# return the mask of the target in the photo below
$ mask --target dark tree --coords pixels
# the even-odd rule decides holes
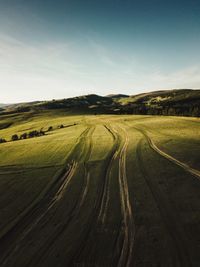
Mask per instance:
[[[45,132],[41,129],[39,133],[40,137],[41,136],[45,135]]]
[[[31,138],[39,136],[41,134],[37,131],[35,130],[30,132],[29,132],[28,136],[30,137],[28,138]]]
[[[23,133],[20,137],[20,139],[27,139],[28,134],[27,133]]]
[[[7,141],[3,138],[0,138],[0,143],[5,143]]]
[[[17,134],[12,135],[12,139],[11,137],[12,141],[16,141],[20,139],[19,138]]]

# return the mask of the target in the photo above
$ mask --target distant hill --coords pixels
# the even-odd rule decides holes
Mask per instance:
[[[0,108],[6,106],[6,104],[4,104],[0,103]]]
[[[115,99],[126,98],[130,97],[128,96],[130,95],[121,94],[110,94],[105,97],[108,97]]]
[[[175,89],[173,90],[169,90],[157,91],[130,96],[129,98],[123,98],[119,99],[119,103],[123,106],[121,110],[125,113],[138,114],[144,114],[167,115],[171,115],[194,116],[200,116],[200,90],[184,89]]]
[[[135,95],[113,94],[105,96],[101,96],[93,94],[58,100],[46,101],[39,101],[9,105],[5,107],[1,107],[1,111],[3,108],[3,113],[22,112],[28,112],[32,111],[39,112],[50,109],[61,109],[73,114],[78,114],[82,113],[89,114],[138,114],[161,115],[195,116],[200,116],[200,90],[184,89],[174,89],[172,90],[166,90],[156,91]]]

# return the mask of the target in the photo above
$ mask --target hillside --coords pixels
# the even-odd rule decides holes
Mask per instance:
[[[168,90],[158,91],[131,96],[128,98],[123,98],[119,99],[120,106],[122,105],[121,109],[123,113],[134,114],[140,114],[163,115],[172,115],[195,116],[200,116],[200,90],[182,89],[176,89],[174,90]]]
[[[0,103],[0,108],[7,106],[5,105],[7,104]]]
[[[57,109],[62,109],[71,114],[120,114],[163,115],[193,116],[200,117],[200,90],[184,89],[176,89],[172,90],[155,91],[151,92],[128,96],[123,94],[113,94],[105,96],[101,96],[93,94],[82,96],[65,99],[46,101],[37,101],[29,103],[23,103],[6,106],[3,111],[4,113],[37,111]]]

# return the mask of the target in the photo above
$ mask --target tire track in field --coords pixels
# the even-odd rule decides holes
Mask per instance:
[[[48,208],[47,210],[48,210],[58,202],[63,196],[67,187],[69,184],[76,170],[78,163],[74,161],[65,175],[64,174],[63,182],[60,187],[55,196],[52,202]]]
[[[63,176],[62,181],[63,181],[55,195],[50,202],[47,208],[35,221],[32,225],[31,224],[27,231],[25,231],[23,237],[22,235],[22,239],[40,222],[48,212],[48,211],[56,205],[58,201],[60,201],[63,196],[65,191],[71,180],[77,168],[78,164],[78,163],[74,161],[69,165],[69,169],[67,171]]]
[[[95,127],[91,127],[86,136],[85,137],[89,142],[87,150],[85,155],[83,155],[85,151],[79,155],[77,160],[81,160],[84,156],[84,177],[85,183],[82,190],[80,195],[75,204],[71,209],[71,210],[68,215],[67,218],[66,222],[54,233],[52,233],[50,237],[46,243],[45,246],[40,249],[39,254],[37,254],[37,258],[35,259],[31,259],[31,260],[28,265],[32,265],[36,266],[41,263],[41,261],[47,257],[47,254],[56,241],[62,234],[67,228],[72,221],[77,217],[83,204],[84,204],[85,199],[88,192],[90,176],[90,174],[86,165],[89,160],[91,154],[92,146],[92,135],[95,129]]]
[[[91,153],[93,144],[92,143],[92,136],[95,130],[95,126],[92,126],[90,129],[89,133],[85,136],[85,140],[88,141],[88,146],[86,150],[85,149],[86,153],[84,156],[84,150],[83,153],[79,154],[77,161],[83,160],[81,159],[84,158],[83,167],[84,165],[84,185],[80,196],[79,201],[77,204],[76,211],[76,215],[79,213],[80,209],[82,206],[85,200],[86,196],[88,192],[89,187],[90,175],[89,169],[87,165],[90,158]],[[86,148],[86,145],[85,146]]]
[[[20,236],[20,239],[18,240],[17,241],[14,248],[11,253],[7,254],[2,263],[2,266],[6,265],[9,259],[16,253],[19,248],[21,243],[24,239],[39,223],[42,219],[46,216],[50,209],[52,209],[62,197],[64,193],[64,192],[71,180],[74,174],[77,167],[77,162],[72,162],[72,163],[67,171],[62,178],[63,182],[58,189],[58,190],[53,198],[50,202],[49,205],[45,211],[26,229],[23,232]]]
[[[51,192],[48,192],[49,196],[49,202],[45,203],[42,203],[46,206],[45,209],[44,209],[40,211],[40,206],[30,214],[26,215],[30,217],[28,217],[28,222],[27,222],[25,227],[23,229],[23,225],[21,222],[20,226],[21,230],[19,238],[16,243],[13,249],[7,253],[5,257],[3,258],[3,262],[4,266],[6,264],[8,259],[16,252],[20,245],[20,244],[28,234],[32,230],[36,227],[39,222],[45,217],[50,210],[51,209],[62,199],[64,192],[67,188],[78,166],[78,162],[76,161],[72,161],[72,164],[68,165],[69,168],[65,174],[59,180],[59,184],[56,190],[53,190],[54,192],[52,196]],[[85,138],[92,134],[94,130],[94,127],[90,128],[88,127],[80,136],[78,141],[74,148],[75,151],[77,147],[78,147],[83,138]],[[88,159],[91,152],[91,145],[89,145],[89,150],[86,155],[87,159]],[[69,158],[73,158],[73,152],[72,150],[72,154]],[[83,187],[82,193],[85,192],[85,188]],[[79,158],[81,158],[82,154],[83,153],[79,154]],[[30,218],[34,216],[35,220]],[[82,197],[82,202],[84,201]],[[80,198],[83,195],[81,194]],[[77,203],[76,206],[78,206]]]
[[[119,137],[117,133],[107,125],[105,126],[104,124],[104,126],[110,133],[115,141],[115,142],[111,151],[111,152],[106,161],[106,165],[104,166],[103,167],[103,173],[106,172],[103,176],[104,178],[102,182],[98,188],[97,196],[95,200],[93,210],[90,214],[88,218],[86,226],[79,239],[79,244],[77,244],[77,246],[75,250],[69,258],[68,266],[74,266],[84,252],[85,247],[87,246],[86,244],[86,240],[89,240],[90,236],[92,235],[94,230],[97,226],[98,229],[98,224],[103,222],[102,221],[102,217],[106,218],[107,210],[107,204],[109,200],[109,183],[107,183],[107,181],[108,175],[107,177],[108,170],[111,165],[112,157],[114,162],[119,152],[116,151],[119,149]],[[84,259],[82,260],[85,260],[85,256]]]
[[[84,186],[82,192],[80,196],[80,200],[77,207],[76,212],[78,214],[80,210],[80,209],[84,203],[86,197],[89,189],[90,175],[89,169],[87,165],[88,162],[90,158],[92,150],[93,145],[92,140],[92,136],[95,130],[95,126],[94,125],[91,129],[90,133],[86,136],[89,141],[88,147],[86,151],[85,159],[83,165],[84,163]],[[82,155],[79,155],[79,159],[82,159]]]
[[[0,237],[0,243],[7,238],[8,235],[11,234],[17,230],[15,228],[22,224],[22,221],[25,220],[31,216],[36,212],[37,212],[40,206],[44,199],[49,198],[50,200],[55,193],[55,192],[62,182],[63,173],[66,172],[66,166],[65,165],[64,169],[59,170],[55,175],[47,186],[40,192],[38,196],[25,210],[9,223],[5,229],[1,230]],[[72,162],[73,158],[72,156],[74,151],[75,151],[81,141],[82,138],[88,133],[89,129],[89,127],[87,127],[80,135],[73,149],[71,150],[70,155],[68,159],[68,162]]]
[[[142,133],[145,137],[148,142],[150,147],[156,152],[160,155],[165,158],[182,168],[187,172],[191,174],[196,177],[196,178],[200,180],[200,171],[196,169],[192,168],[188,165],[187,164],[182,162],[170,155],[158,148],[153,141],[144,130],[138,128],[134,128],[136,129]]]
[[[117,265],[118,267],[131,266],[132,253],[133,249],[135,230],[132,211],[129,194],[128,184],[126,170],[126,164],[127,148],[129,143],[129,139],[127,134],[125,133],[124,129],[121,128],[123,131],[125,135],[125,141],[119,155],[119,186],[120,190],[121,206],[123,221],[122,229],[124,233],[124,236],[121,250],[119,260]]]
[[[115,130],[108,126],[103,126],[112,134],[114,141],[113,149],[112,151],[106,172],[105,180],[104,184],[99,213],[98,220],[100,220],[102,224],[104,224],[108,206],[109,201],[110,187],[110,180],[111,170],[113,163],[116,159],[118,160],[119,171],[118,172],[119,188],[120,192],[121,210],[123,219],[123,223],[121,227],[122,233],[123,231],[124,237],[123,242],[117,266],[122,267],[127,266],[127,267],[131,265],[132,254],[134,239],[134,225],[131,206],[129,198],[129,194],[127,178],[126,173],[126,162],[127,148],[129,143],[129,139],[124,130],[120,127],[125,134],[125,141],[121,149],[120,146],[119,134]],[[119,160],[117,158],[119,155]]]
[[[88,192],[90,178],[90,174],[88,170],[88,173],[85,166],[85,173],[86,171],[85,180],[85,185],[82,196],[81,195],[81,199],[79,205],[79,209],[82,207],[85,200],[86,196]]]
[[[176,211],[173,210],[173,204],[170,204],[170,200],[169,199],[161,190],[154,180],[149,177],[145,167],[145,163],[142,158],[142,150],[141,146],[142,140],[140,140],[137,146],[136,152],[141,173],[150,191],[158,209],[162,220],[168,233],[172,240],[172,246],[174,250],[175,250],[179,260],[179,263],[175,262],[175,266],[179,266],[181,264],[180,266],[183,266],[187,267],[191,266],[191,262],[190,257],[188,253],[186,243],[187,243],[184,232],[181,228],[181,224],[179,221],[179,219],[176,214]]]
[[[98,221],[99,221],[103,224],[105,223],[106,215],[107,213],[109,200],[110,188],[111,171],[114,161],[118,155],[119,153],[118,147],[119,145],[119,140],[118,136],[114,130],[115,129],[111,129],[111,127],[107,125],[104,125],[105,129],[112,135],[114,143],[113,146],[110,157],[110,160],[106,171],[105,180],[101,202],[100,209],[98,217]]]

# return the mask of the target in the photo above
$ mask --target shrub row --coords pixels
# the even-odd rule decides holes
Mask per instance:
[[[12,135],[11,140],[12,141],[14,141],[26,139],[35,137],[44,136],[46,132],[54,130],[52,126],[49,126],[47,131],[43,131],[42,129],[39,131],[35,130],[28,133],[26,133],[26,132],[20,135],[20,136],[16,134]],[[3,138],[0,138],[0,143],[4,143],[8,141],[7,140]],[[58,126],[59,129],[64,128],[64,125],[62,124]]]
[[[22,134],[19,136],[16,134],[12,135],[11,140],[14,141],[25,139],[30,138],[37,137],[45,135],[45,132],[41,130],[39,131],[36,130],[32,131],[28,133],[26,133],[26,132]]]

